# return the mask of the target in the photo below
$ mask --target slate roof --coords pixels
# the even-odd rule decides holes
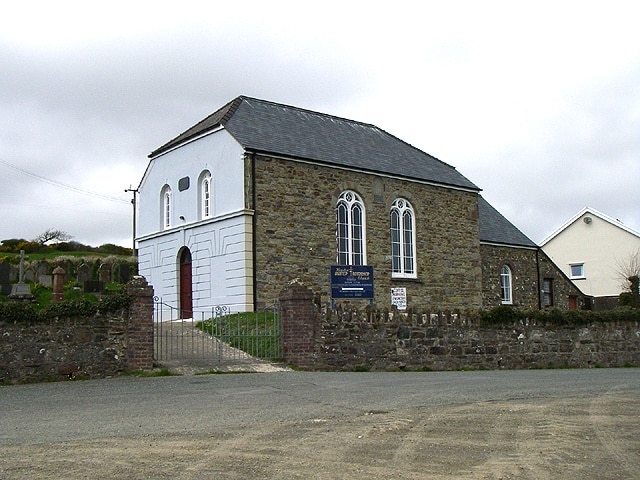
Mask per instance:
[[[480,241],[483,242],[507,245],[534,248],[538,246],[531,240],[493,207],[480,195],[478,195]]]
[[[397,138],[376,126],[303,109],[244,96],[239,96],[215,112],[150,154],[152,158],[222,126],[242,145],[245,150],[361,170],[373,173],[384,174],[476,191],[481,190],[451,166]]]

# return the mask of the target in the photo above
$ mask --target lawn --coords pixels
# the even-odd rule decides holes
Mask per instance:
[[[280,337],[280,318],[278,313],[273,311],[262,312],[240,313],[226,315],[197,322],[196,327],[230,345],[258,358],[274,360],[281,358]]]

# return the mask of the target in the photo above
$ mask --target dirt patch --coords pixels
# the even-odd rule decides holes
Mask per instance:
[[[640,406],[636,397],[626,394],[610,394],[592,398],[479,403],[460,406],[426,407],[389,411],[372,411],[362,414],[288,422],[276,424],[269,422],[198,434],[188,432],[24,446],[0,447],[0,479],[106,478],[202,479],[207,478],[242,479],[349,479],[353,478],[440,479],[530,479],[553,478],[606,479],[635,478],[640,469]]]

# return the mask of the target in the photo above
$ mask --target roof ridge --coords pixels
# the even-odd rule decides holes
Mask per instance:
[[[293,158],[304,158],[335,165],[380,173],[398,175],[404,178],[434,182],[439,185],[464,188],[476,191],[481,190],[453,166],[397,137],[374,124],[300,107],[244,95],[240,95],[157,149],[148,156],[152,159],[222,129],[232,136],[244,149],[283,155]]]
[[[376,128],[377,129],[383,131],[382,129],[373,124],[326,113],[292,105],[261,99],[255,97],[245,96],[238,97],[247,100],[252,100],[267,104],[274,106],[282,107],[306,113],[312,114],[318,116],[330,118],[344,121],[364,126]]]
[[[201,135],[201,134],[227,122],[233,115],[243,100],[244,96],[238,96],[212,113],[196,123],[153,151],[148,155],[149,159],[179,144]],[[216,115],[220,117],[219,120],[213,122],[204,129],[199,127],[206,124],[212,119],[216,119]],[[189,134],[190,131],[194,133]],[[223,111],[224,113],[220,115]]]
[[[311,114],[318,116],[336,119],[372,128],[377,130],[421,153],[426,155],[444,165],[457,171],[456,167],[444,161],[400,138],[390,133],[384,129],[372,123],[364,122],[330,114],[295,106],[248,96],[241,96],[240,98],[247,100],[252,100],[275,106],[283,107]]]

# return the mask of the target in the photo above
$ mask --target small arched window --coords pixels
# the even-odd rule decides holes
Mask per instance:
[[[403,277],[416,278],[415,233],[415,217],[413,209],[410,203],[406,199],[399,198],[392,204],[390,215],[391,246],[392,256],[392,276],[397,277]]]
[[[336,222],[337,250],[337,265],[366,265],[365,216],[364,204],[358,195],[352,191],[345,191],[339,197],[336,208],[337,215]]]
[[[172,195],[171,188],[167,185],[165,185],[162,190],[161,195],[161,220],[163,229],[167,229],[171,227],[172,201]]]
[[[213,196],[213,185],[211,173],[209,171],[205,171],[201,174],[199,183],[200,197],[200,218],[205,219],[213,217],[213,206],[212,202]]]
[[[510,267],[507,265],[503,265],[500,272],[501,304],[513,304],[512,291],[512,273]]]

